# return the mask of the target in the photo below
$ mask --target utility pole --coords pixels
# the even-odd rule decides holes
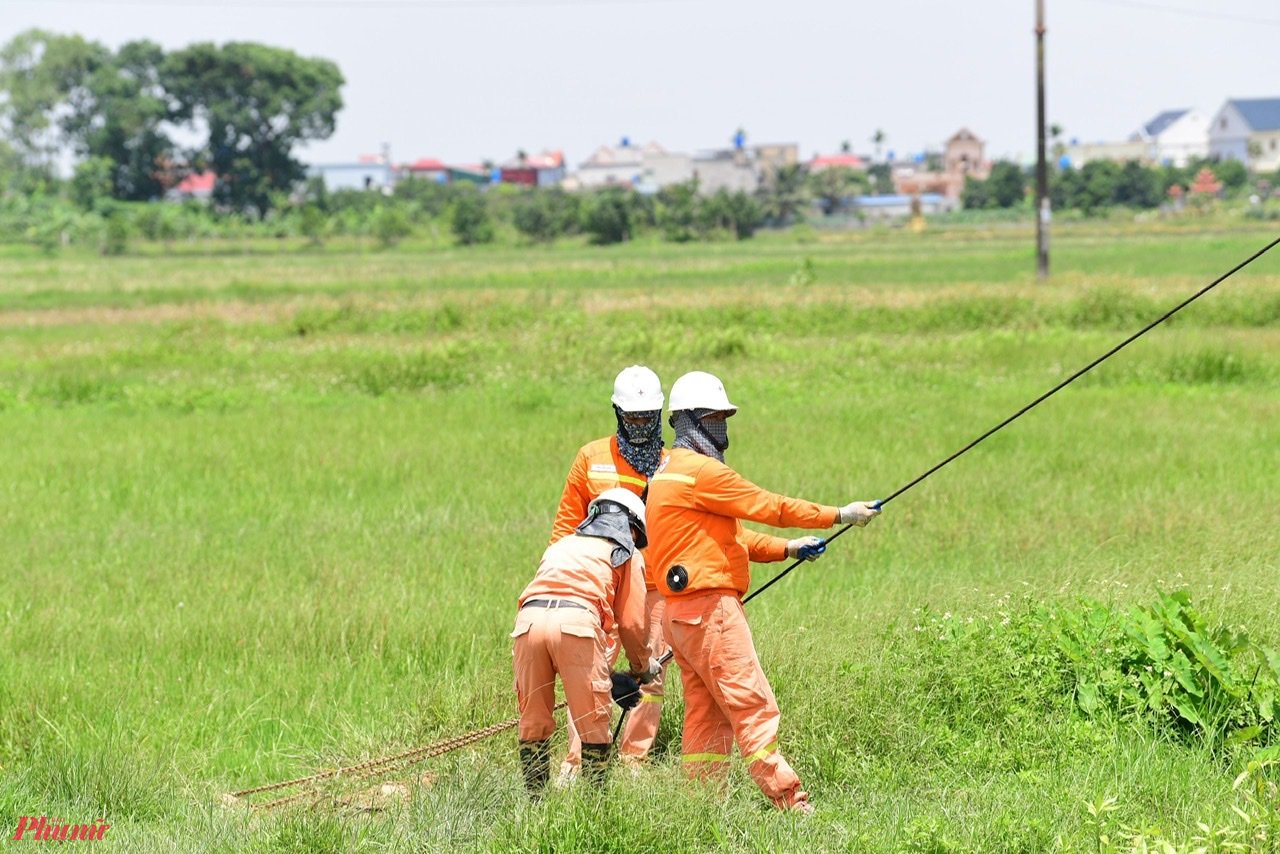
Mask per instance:
[[[1046,158],[1046,138],[1044,51],[1044,37],[1046,29],[1044,22],[1044,0],[1036,0],[1036,26],[1035,30],[1037,75],[1037,161],[1036,172],[1037,194],[1037,276],[1042,281],[1048,278],[1049,268],[1048,242],[1049,238],[1050,203],[1048,191],[1048,176]]]

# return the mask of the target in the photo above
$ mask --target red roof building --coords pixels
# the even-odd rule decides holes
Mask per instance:
[[[184,199],[206,199],[211,196],[216,182],[216,174],[211,172],[197,172],[188,175],[168,191],[167,195],[171,198]]]
[[[832,155],[817,155],[808,163],[809,172],[819,172],[825,169],[835,167],[842,167],[851,169],[862,170],[866,167],[865,161],[855,154],[851,153],[843,153]]]

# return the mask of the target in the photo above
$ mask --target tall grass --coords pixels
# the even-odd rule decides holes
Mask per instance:
[[[328,808],[260,816],[219,806],[218,794],[395,752],[513,717],[509,634],[515,598],[536,567],[569,461],[579,444],[610,431],[609,384],[620,366],[643,360],[669,382],[688,369],[716,371],[742,408],[731,424],[731,463],[764,487],[829,503],[888,495],[1258,247],[1258,235],[1066,234],[1052,285],[1034,285],[1017,240],[957,230],[917,237],[886,233],[798,246],[773,237],[753,245],[432,253],[138,257],[115,260],[0,258],[0,471],[0,574],[11,594],[0,612],[0,829],[29,814],[112,822],[108,836],[121,850],[1094,850],[1166,842],[1189,851],[1206,832],[1241,835],[1280,814],[1265,798],[1270,764],[1257,765],[1261,796],[1231,785],[1272,735],[1226,749],[1209,739],[1184,739],[1134,715],[1085,713],[1036,609],[1073,608],[1081,596],[1120,610],[1181,589],[1211,623],[1246,627],[1256,643],[1276,649],[1276,506],[1280,277],[1269,258],[890,504],[882,520],[849,535],[748,606],[757,646],[783,707],[782,743],[819,807],[809,822],[770,812],[740,768],[722,789],[686,785],[678,772],[680,691],[671,687],[654,766],[638,780],[619,774],[605,797],[578,790],[528,802],[507,735],[430,762],[437,783],[375,816]],[[1012,630],[947,638],[942,625],[1009,618]],[[814,257],[812,284],[785,285],[803,252]],[[780,567],[756,566],[757,584]]]

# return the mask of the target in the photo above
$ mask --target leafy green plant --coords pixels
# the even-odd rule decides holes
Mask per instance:
[[[1092,715],[1106,707],[1156,720],[1169,720],[1183,731],[1197,734],[1221,745],[1265,740],[1272,734],[1280,673],[1280,656],[1251,642],[1244,628],[1209,627],[1185,592],[1161,593],[1155,603],[1121,611],[1095,601],[1083,601],[1079,610],[1060,609],[1051,625],[1055,639],[1076,666],[1076,699],[1081,709]]]

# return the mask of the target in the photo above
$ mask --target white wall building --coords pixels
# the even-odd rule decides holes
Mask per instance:
[[[699,182],[698,191],[700,195],[712,195],[723,189],[731,193],[738,192],[754,193],[760,185],[760,170],[755,159],[746,149],[734,149],[700,152],[692,160],[693,173]]]
[[[357,163],[339,163],[310,165],[306,168],[308,177],[317,176],[321,177],[327,190],[331,192],[342,190],[377,190],[389,193],[394,185],[395,177],[395,168],[382,157],[372,157],[362,158]]]
[[[582,162],[573,177],[581,189],[591,189],[613,186],[629,187],[656,183],[660,186],[685,180],[693,175],[688,165],[689,158],[684,155],[673,155],[654,141],[643,147],[633,145],[625,138],[619,146],[600,146],[586,161]],[[658,181],[658,172],[662,172],[662,180]]]
[[[1209,129],[1209,157],[1219,159],[1235,159],[1244,163],[1250,170],[1258,172],[1272,171],[1280,167],[1280,98],[1228,100],[1212,118]]]
[[[1209,153],[1209,118],[1199,111],[1193,109],[1166,110],[1148,122],[1132,136],[1131,140],[1144,142],[1149,148],[1147,159],[1156,164],[1167,164],[1179,167],[1185,166],[1189,161],[1207,157]]]

